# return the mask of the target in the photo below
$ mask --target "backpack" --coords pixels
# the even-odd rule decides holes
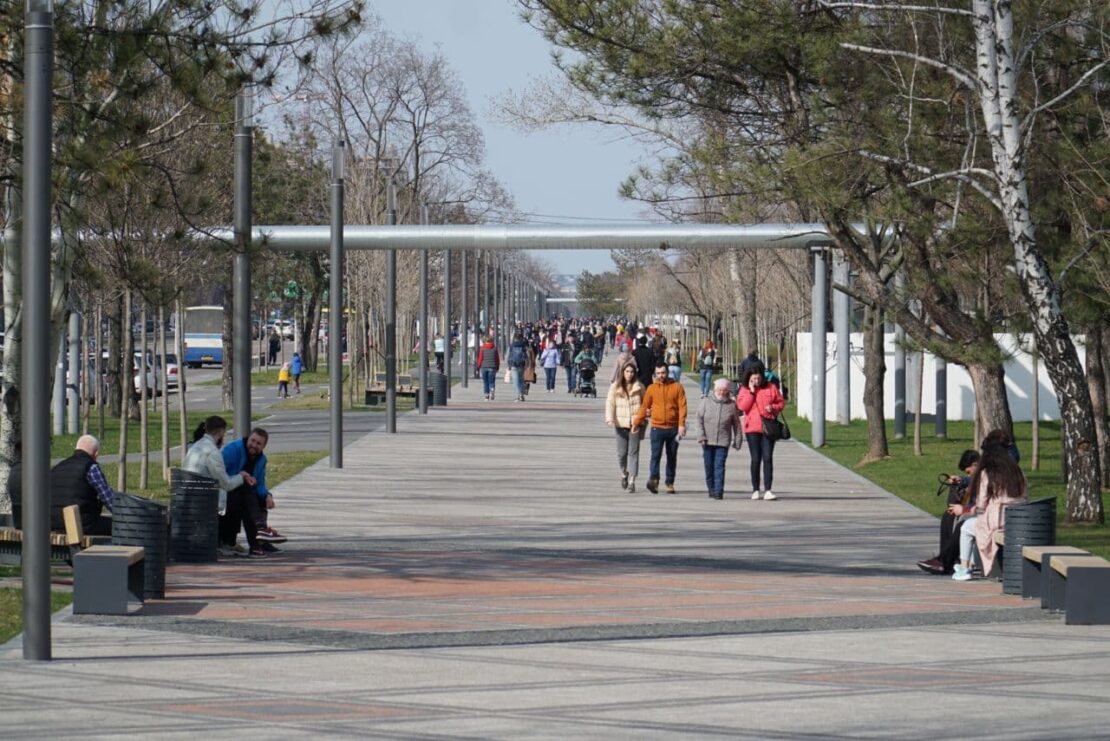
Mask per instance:
[[[511,367],[525,367],[527,358],[526,347],[523,343],[515,344],[511,345],[508,363]]]

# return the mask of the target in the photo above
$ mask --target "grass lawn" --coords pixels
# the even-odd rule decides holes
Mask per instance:
[[[120,420],[116,417],[106,414],[105,425],[105,433],[101,439],[101,455],[116,455],[119,450]],[[67,457],[73,453],[79,435],[68,435],[52,436],[51,458],[55,459]],[[160,411],[149,412],[148,423],[149,450],[154,451],[160,450],[162,441]],[[139,453],[139,444],[140,422],[131,420],[128,424],[128,453]],[[186,412],[187,428],[190,434],[205,419],[214,413],[210,411]],[[179,443],[178,423],[179,415],[176,411],[171,409],[169,420],[170,441],[171,447]],[[90,433],[96,436],[98,419],[95,408],[89,420]],[[230,421],[233,417],[233,413],[228,411],[218,413]],[[171,404],[176,404],[176,399],[171,399]]]
[[[328,455],[328,451],[295,451],[267,454],[266,484],[269,488],[273,488]],[[169,484],[161,478],[160,464],[152,462],[149,468],[149,487],[142,489],[138,488],[140,462],[129,460],[126,492],[149,498],[165,503],[169,502]],[[110,485],[116,487],[119,463],[103,463],[101,466]]]
[[[889,458],[864,465],[859,464],[867,449],[867,429],[865,420],[857,420],[847,427],[830,422],[826,428],[826,446],[818,451],[924,511],[939,517],[945,508],[946,496],[936,496],[938,473],[957,473],[957,462],[963,450],[975,448],[973,422],[948,422],[948,438],[943,440],[934,437],[932,423],[923,424],[922,435],[923,456],[913,455],[912,414],[907,422],[907,439],[894,440],[892,421],[887,426]],[[1057,543],[1083,548],[1103,557],[1110,557],[1110,527],[1064,524],[1066,488],[1061,476],[1060,453],[1060,427],[1058,423],[1041,422],[1041,457],[1039,470],[1032,470],[1032,424],[1015,422],[1016,441],[1021,454],[1021,465],[1029,483],[1030,498],[1053,496],[1057,499]],[[808,444],[810,423],[793,416],[792,405],[786,411],[794,437]],[[1103,492],[1104,509],[1110,504],[1110,494]]]
[[[22,628],[22,590],[17,588],[0,588],[0,645],[21,632]],[[67,592],[51,592],[51,611],[55,612],[69,604],[72,600],[72,594]]]

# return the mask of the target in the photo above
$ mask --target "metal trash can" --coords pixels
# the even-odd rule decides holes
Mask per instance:
[[[1055,545],[1056,497],[1046,497],[1023,504],[1007,506],[1005,514],[1003,557],[1003,594],[1022,594],[1022,548],[1026,545]]]
[[[144,548],[144,592],[146,597],[163,598],[165,594],[165,584],[167,556],[167,506],[152,500],[120,492],[115,498],[112,510],[112,545],[131,546],[140,546]]]
[[[170,554],[173,561],[187,563],[207,563],[217,561],[218,531],[218,487],[214,479],[175,468],[171,470],[171,503]]]
[[[448,377],[445,373],[437,372],[432,372],[430,376],[431,394],[433,406],[447,406],[447,391],[448,387],[447,383]]]

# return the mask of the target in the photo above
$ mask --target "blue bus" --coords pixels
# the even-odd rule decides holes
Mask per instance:
[[[184,361],[188,367],[198,368],[205,364],[223,365],[223,334],[224,310],[222,306],[192,306],[185,309],[183,340],[185,347]]]

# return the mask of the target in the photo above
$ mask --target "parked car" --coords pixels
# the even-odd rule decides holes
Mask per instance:
[[[167,365],[167,373],[164,377],[161,364],[161,356],[153,356],[148,353],[144,373],[140,374],[141,353],[134,353],[132,367],[133,388],[136,394],[140,393],[145,378],[147,398],[152,398],[155,394],[155,380],[157,379],[159,388],[167,392],[172,392],[178,389],[179,372],[175,354],[166,354],[170,361]],[[106,395],[108,391],[108,377],[105,371],[108,358],[108,354],[105,350],[101,356],[101,382],[103,386],[102,393]],[[88,369],[87,378],[93,376],[94,366],[91,358],[88,362]],[[94,389],[86,383],[86,393],[90,399],[94,398]],[[167,379],[164,387],[162,383],[162,377]]]

